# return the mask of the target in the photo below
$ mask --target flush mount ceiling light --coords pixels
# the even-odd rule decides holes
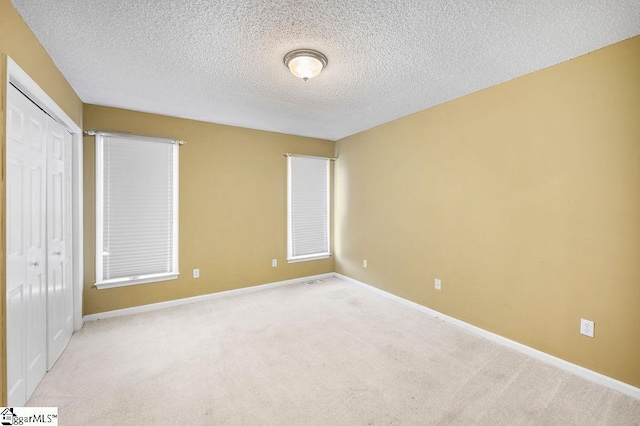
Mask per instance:
[[[306,81],[310,78],[317,76],[328,63],[327,57],[318,51],[307,49],[297,49],[286,54],[284,58],[284,63],[289,69],[293,75]]]

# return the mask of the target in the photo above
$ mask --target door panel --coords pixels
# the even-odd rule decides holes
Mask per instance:
[[[24,316],[25,316],[24,286],[20,285],[7,293],[6,304],[6,309],[7,313],[6,324],[7,364],[7,398],[8,406],[23,406],[26,402],[26,352],[25,348],[26,344],[26,337]]]
[[[8,158],[6,195],[7,201],[7,260],[8,264],[7,277],[7,291],[11,290],[25,281],[26,273],[26,269],[23,268],[25,260],[25,254],[23,237],[24,235],[24,221],[25,215],[23,199],[23,195],[25,191],[24,184],[24,162],[13,158]]]
[[[59,251],[64,242],[63,237],[63,193],[62,189],[63,185],[63,172],[52,172],[49,177],[49,182],[51,194],[51,200],[50,211],[52,216],[50,221],[51,226],[49,239],[49,243],[53,245],[54,251]]]
[[[71,204],[70,200],[71,188],[71,135],[60,125],[49,118],[48,123],[49,140],[47,165],[48,169],[47,220],[48,272],[47,297],[48,315],[47,319],[48,335],[48,368],[51,368],[66,346],[73,331],[73,294],[71,278]]]
[[[7,96],[8,113],[7,126],[7,247],[7,355],[8,405],[24,405],[46,371],[46,258],[45,254],[46,176],[46,138],[47,116],[16,89],[10,86]]]
[[[43,165],[35,164],[30,167],[29,174],[30,197],[28,208],[30,212],[27,236],[27,276],[25,294],[26,298],[25,315],[27,333],[26,338],[26,399],[30,397],[46,372],[46,280],[46,268],[44,263],[45,255],[45,217],[46,211],[45,200],[46,191],[45,184],[46,172]],[[29,148],[36,151],[35,155],[39,155],[38,150],[42,149],[42,144],[30,143]]]
[[[32,267],[34,270],[29,279],[26,299],[31,302],[26,304],[25,308],[26,328],[29,331],[26,336],[26,398],[28,399],[33,393],[46,372],[46,293],[46,284],[44,274],[44,268],[38,268]],[[45,345],[41,344],[44,340]]]
[[[24,131],[25,113],[23,108],[19,105],[8,103],[7,116],[7,176],[6,197],[7,203],[6,210],[7,232],[6,236],[7,264],[7,293],[22,285],[26,282],[26,255],[24,243],[24,221],[27,216],[23,199],[25,191],[25,163],[21,155],[24,151],[25,138]]]
[[[30,192],[32,209],[39,211],[44,213],[44,207],[40,204],[43,200],[43,192],[44,188],[42,186],[44,172],[45,171],[38,167],[32,167],[30,171],[30,178],[31,190]],[[41,249],[42,247],[43,226],[44,224],[43,217],[36,215],[32,215],[29,219],[31,228],[29,237],[30,237],[29,245],[30,249],[36,248]]]

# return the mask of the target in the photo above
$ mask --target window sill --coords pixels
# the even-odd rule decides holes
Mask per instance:
[[[329,258],[331,254],[327,252],[328,253],[320,253],[308,255],[301,256],[297,256],[292,258],[288,258],[287,261],[289,263],[295,263],[307,261],[318,260]]]
[[[178,278],[180,274],[178,273],[172,273],[170,274],[161,274],[149,275],[136,278],[115,279],[94,283],[98,290],[120,287],[142,284],[165,281],[174,280]]]

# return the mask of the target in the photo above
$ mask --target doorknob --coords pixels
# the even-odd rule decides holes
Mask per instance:
[[[61,251],[57,251],[52,253],[54,254],[52,255],[59,256],[63,253]]]
[[[36,267],[40,266],[39,265],[39,264],[36,260],[35,262],[31,262],[31,266]]]

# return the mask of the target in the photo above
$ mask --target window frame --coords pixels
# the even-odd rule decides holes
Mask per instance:
[[[300,155],[287,154],[287,263],[294,263],[324,259],[331,257],[331,162],[331,158]],[[316,253],[293,256],[293,222],[292,199],[292,193],[293,189],[292,182],[292,159],[295,157],[303,157],[326,161],[326,230],[327,238],[325,251]]]
[[[179,186],[179,142],[175,140],[137,135],[108,132],[95,132],[95,139],[95,258],[95,286],[99,289],[103,289],[174,280],[179,277]],[[173,212],[173,236],[172,271],[165,273],[149,274],[103,280],[104,239],[103,226],[104,186],[105,180],[103,163],[104,157],[104,139],[109,137],[139,141],[173,144],[173,198],[172,202]]]

